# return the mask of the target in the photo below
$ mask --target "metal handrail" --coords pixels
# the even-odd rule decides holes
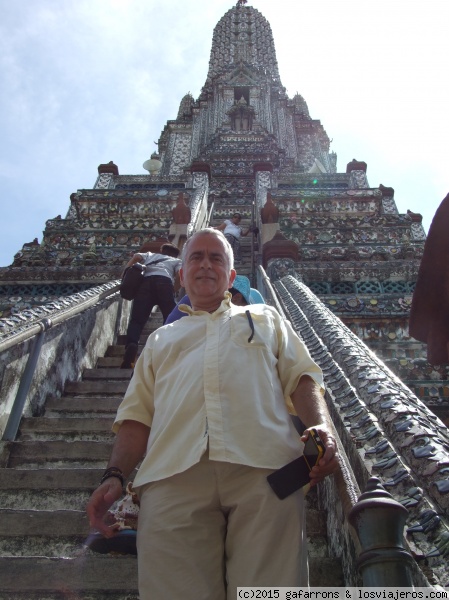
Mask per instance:
[[[39,322],[41,329],[37,337],[29,356],[25,369],[22,375],[17,393],[14,401],[11,410],[2,439],[4,441],[14,441],[16,438],[26,401],[27,396],[30,389],[33,377],[44,340],[46,331],[53,326],[50,319]]]
[[[263,282],[270,296],[272,302],[275,307],[279,313],[283,318],[287,318],[285,313],[279,301],[276,293],[267,274],[263,267],[259,264],[258,269],[262,277]],[[265,294],[264,295],[265,298]]]
[[[193,203],[191,200],[190,210],[191,208],[191,219],[188,225],[188,236],[190,236],[196,231],[203,228],[207,222],[208,214],[207,208],[207,204],[208,194],[207,189],[201,187],[195,189],[195,194],[193,198]],[[206,203],[205,209],[202,212],[202,206]],[[203,212],[203,216],[200,222],[201,213]]]
[[[212,200],[212,202],[207,216],[206,227],[210,227],[211,218],[213,213],[215,202],[215,200]]]
[[[253,200],[251,207],[251,226],[250,224],[251,232],[251,286],[255,286],[256,272],[255,248],[254,238],[255,218],[255,203]]]

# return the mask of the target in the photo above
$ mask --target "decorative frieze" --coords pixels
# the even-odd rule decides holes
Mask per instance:
[[[349,187],[355,189],[365,188],[369,188],[368,179],[367,181],[366,172],[359,170],[352,170],[350,173],[349,183]]]
[[[393,198],[383,198],[382,201],[382,209],[384,214],[398,214],[398,210],[397,209],[396,204]]]
[[[180,175],[183,173],[183,169],[189,166],[191,158],[190,152],[191,144],[191,136],[178,133],[175,138],[170,168],[170,175]]]
[[[418,241],[425,241],[426,238],[426,234],[423,227],[421,223],[412,223],[411,226],[411,240]]]
[[[118,285],[118,281],[108,282],[96,287],[86,289],[77,293],[54,300],[49,301],[45,298],[44,302],[41,305],[17,311],[7,317],[0,318],[0,342],[5,341],[9,337],[25,331],[43,319],[54,318],[88,299],[114,289]]]
[[[293,211],[299,215],[303,215],[309,213],[311,218],[316,214],[326,213],[347,214],[356,213],[360,214],[367,213],[371,215],[378,213],[378,204],[376,200],[367,198],[366,196],[357,197],[356,195],[343,192],[329,192],[318,190],[314,190],[305,191],[297,198],[291,198],[292,194],[284,193],[277,191],[273,199],[277,204],[281,212],[289,212]],[[279,200],[283,195],[289,199],[285,201]]]
[[[346,315],[352,318],[356,315],[373,318],[372,317],[383,318],[390,322],[393,316],[397,317],[408,318],[411,302],[411,296],[407,297],[387,296],[389,295],[364,296],[360,294],[354,295],[349,294],[344,296],[331,295],[329,296],[319,296],[324,305],[344,320]],[[399,339],[410,339],[409,335],[402,332],[400,336],[395,333],[393,338],[393,332],[387,327],[390,336],[388,340]],[[374,339],[371,335],[370,339]]]
[[[267,191],[271,186],[271,173],[268,171],[257,171],[256,176],[256,205],[260,211],[266,203],[267,197]]]
[[[94,186],[95,189],[108,189],[112,187],[113,187],[113,175],[109,173],[101,173],[98,177],[96,182]]]

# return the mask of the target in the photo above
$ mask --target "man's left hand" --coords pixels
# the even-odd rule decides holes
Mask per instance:
[[[322,424],[319,424],[314,426],[314,427],[320,436],[326,448],[325,453],[319,461],[317,465],[314,466],[310,472],[310,483],[311,487],[315,486],[327,476],[335,472],[339,468],[339,464],[336,441],[326,425]],[[309,429],[306,429],[301,437],[301,441],[305,442],[309,435]]]

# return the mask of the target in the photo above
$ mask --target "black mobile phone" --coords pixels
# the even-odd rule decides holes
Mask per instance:
[[[318,462],[325,452],[325,447],[318,433],[315,429],[311,429],[307,440],[304,446],[303,455],[274,472],[267,477],[268,482],[277,496],[281,499],[285,498],[310,482],[309,473],[313,466]]]

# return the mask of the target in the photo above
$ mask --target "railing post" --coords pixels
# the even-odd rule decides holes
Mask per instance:
[[[404,506],[395,500],[382,486],[378,478],[372,477],[368,482],[366,491],[359,498],[357,502],[351,510],[348,517],[350,523],[355,529],[361,548],[361,552],[358,558],[357,564],[363,580],[363,587],[413,587],[412,572],[413,557],[403,547],[403,531],[408,512]]]
[[[15,441],[26,400],[31,384],[46,332],[52,325],[51,319],[44,319],[38,323],[42,330],[37,334],[24,371],[22,375],[18,390],[5,429],[2,440],[5,441]]]

